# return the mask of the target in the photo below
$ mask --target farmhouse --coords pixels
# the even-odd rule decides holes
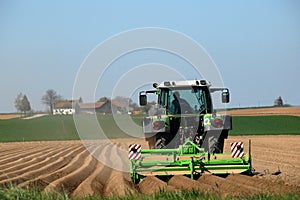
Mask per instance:
[[[125,105],[121,102],[114,100],[107,100],[102,102],[88,103],[82,103],[78,106],[80,106],[80,112],[83,113],[91,114],[94,113],[109,114],[114,113],[122,114],[127,113],[127,110]]]
[[[80,106],[80,113],[91,114],[100,112],[102,110],[103,112],[103,107],[105,103],[106,102],[97,102],[93,103],[82,103],[78,106]]]
[[[67,100],[63,101],[60,101],[54,104],[53,111],[53,115],[70,115],[75,114],[75,110],[76,106],[77,105],[79,104],[79,100]]]
[[[58,102],[54,105],[53,114],[56,115],[71,115],[76,113],[91,114],[95,113],[106,114],[116,113],[119,114],[123,114],[128,112],[128,110],[125,105],[125,104],[119,101],[115,100],[108,100],[99,102],[91,103],[83,103],[77,100],[65,100],[67,101],[62,101]]]

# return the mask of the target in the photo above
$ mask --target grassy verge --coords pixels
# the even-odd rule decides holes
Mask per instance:
[[[0,189],[0,199],[3,200],[14,200],[18,199],[23,200],[68,200],[69,198],[67,194],[63,193],[55,193],[51,194],[44,192],[44,191],[33,188],[22,189],[17,187],[11,186],[8,188],[6,188]]]
[[[65,193],[47,193],[43,191],[32,188],[23,189],[11,186],[11,187],[4,189],[0,189],[0,200],[13,200],[17,199],[28,200],[41,200],[39,199],[48,200],[67,200],[71,199],[78,200],[96,200],[100,199],[111,200],[151,200],[155,199],[170,200],[178,199],[193,200],[215,200],[224,199],[228,200],[235,199],[253,200],[256,199],[279,200],[298,200],[300,196],[295,193],[283,194],[258,194],[254,195],[233,197],[231,196],[221,198],[221,197],[214,194],[204,193],[196,191],[168,192],[161,192],[150,195],[144,195],[140,194],[136,195],[131,195],[120,197],[109,197],[93,196],[82,198],[71,198]]]

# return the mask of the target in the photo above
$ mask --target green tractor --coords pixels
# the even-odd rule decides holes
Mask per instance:
[[[229,103],[229,90],[226,88],[212,88],[210,82],[203,80],[189,80],[187,81],[166,81],[160,84],[153,83],[154,90],[145,91],[141,91],[139,97],[140,105],[143,106],[147,105],[147,95],[152,94],[157,95],[157,102],[154,108],[149,110],[150,116],[143,118],[143,130],[145,138],[149,145],[147,149],[142,148],[140,144],[131,144],[129,147],[130,172],[133,183],[138,183],[143,177],[150,176],[161,176],[184,175],[189,176],[192,178],[205,172],[216,174],[243,173],[251,173],[250,141],[249,144],[249,155],[244,154],[244,147],[242,142],[236,142],[231,144],[231,153],[223,153],[224,147],[224,140],[228,137],[228,133],[232,128],[232,119],[230,115],[223,115],[217,114],[213,108],[211,93],[217,92],[221,92],[223,103]]]
[[[158,84],[154,83],[155,90],[145,91],[140,92],[140,105],[142,106],[147,104],[147,94],[151,93],[157,95],[157,108],[153,110],[150,116],[143,119],[143,130],[150,149],[175,148],[184,143],[188,138],[200,147],[203,147],[207,152],[214,153],[222,153],[223,151],[224,139],[228,137],[228,133],[232,128],[232,120],[230,115],[219,115],[215,113],[212,102],[211,93],[221,91],[222,93],[222,103],[229,103],[229,90],[226,88],[210,88],[211,84],[205,80],[197,80],[195,81],[168,81]]]

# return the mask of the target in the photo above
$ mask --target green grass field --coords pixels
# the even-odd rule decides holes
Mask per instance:
[[[300,117],[292,116],[234,116],[233,119],[233,129],[230,133],[230,135],[285,135],[287,134],[292,135],[296,135],[300,134]]]
[[[0,120],[0,142],[17,141],[33,141],[56,140],[70,140],[79,139],[74,124],[72,116],[47,116],[28,120],[18,119]]]
[[[93,127],[90,121],[90,116],[86,115],[83,115],[81,120],[86,126],[87,131],[78,135],[72,116],[46,116],[28,120],[18,119],[0,120],[0,142],[25,141],[36,141],[59,140],[68,140],[89,139],[101,139],[106,137],[111,138],[121,138],[132,137],[132,134],[142,136],[142,128],[134,128],[129,135],[123,132],[115,123],[112,115],[98,116],[98,120],[105,134],[105,136],[98,133],[98,129]],[[267,135],[290,134],[300,134],[300,117],[288,116],[263,116],[255,117],[233,116],[233,129],[230,133],[230,135]],[[133,120],[135,123],[140,125],[142,120],[141,116],[133,116]],[[122,116],[119,116],[119,122],[123,120]],[[126,122],[124,117],[124,124],[128,123]]]

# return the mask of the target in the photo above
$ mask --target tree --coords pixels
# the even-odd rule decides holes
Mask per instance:
[[[131,98],[120,96],[116,96],[113,100],[117,101],[123,104],[124,107],[120,108],[123,109],[120,111],[125,113],[129,111],[130,111],[130,107],[133,102]]]
[[[80,114],[80,107],[79,103],[76,103],[74,108],[75,110],[75,114]],[[79,100],[79,102],[80,102],[80,101]]]
[[[155,105],[156,105],[156,102],[154,101],[147,103],[147,105],[140,107],[142,111],[142,112],[147,113],[148,113],[151,108]]]
[[[128,107],[132,104],[133,101],[131,101],[133,100],[127,97],[119,96],[117,96],[113,99],[122,103]]]
[[[25,94],[22,100],[22,110],[24,113],[26,117],[26,112],[29,112],[31,109],[30,103],[26,95]]]
[[[22,107],[22,103],[23,95],[22,93],[19,93],[16,98],[14,104],[15,102],[15,107],[17,110],[17,111],[21,112]]]
[[[53,113],[53,109],[56,102],[57,104],[57,102],[62,100],[62,96],[57,94],[53,89],[48,89],[50,90],[47,90],[45,95],[44,96],[43,94],[42,101],[45,105],[49,106],[50,112],[52,115]]]
[[[130,108],[134,111],[138,110],[139,108],[138,104],[133,102],[132,104],[131,102]]]
[[[24,95],[21,93],[19,93],[16,98],[15,101],[15,106],[17,110],[18,111],[25,114],[23,115],[26,116],[26,112],[29,112],[31,109],[30,103],[26,95]]]
[[[110,99],[106,97],[102,97],[97,101],[100,102],[105,102]]]
[[[280,95],[279,97],[275,99],[274,104],[274,106],[283,106],[283,101]]]

